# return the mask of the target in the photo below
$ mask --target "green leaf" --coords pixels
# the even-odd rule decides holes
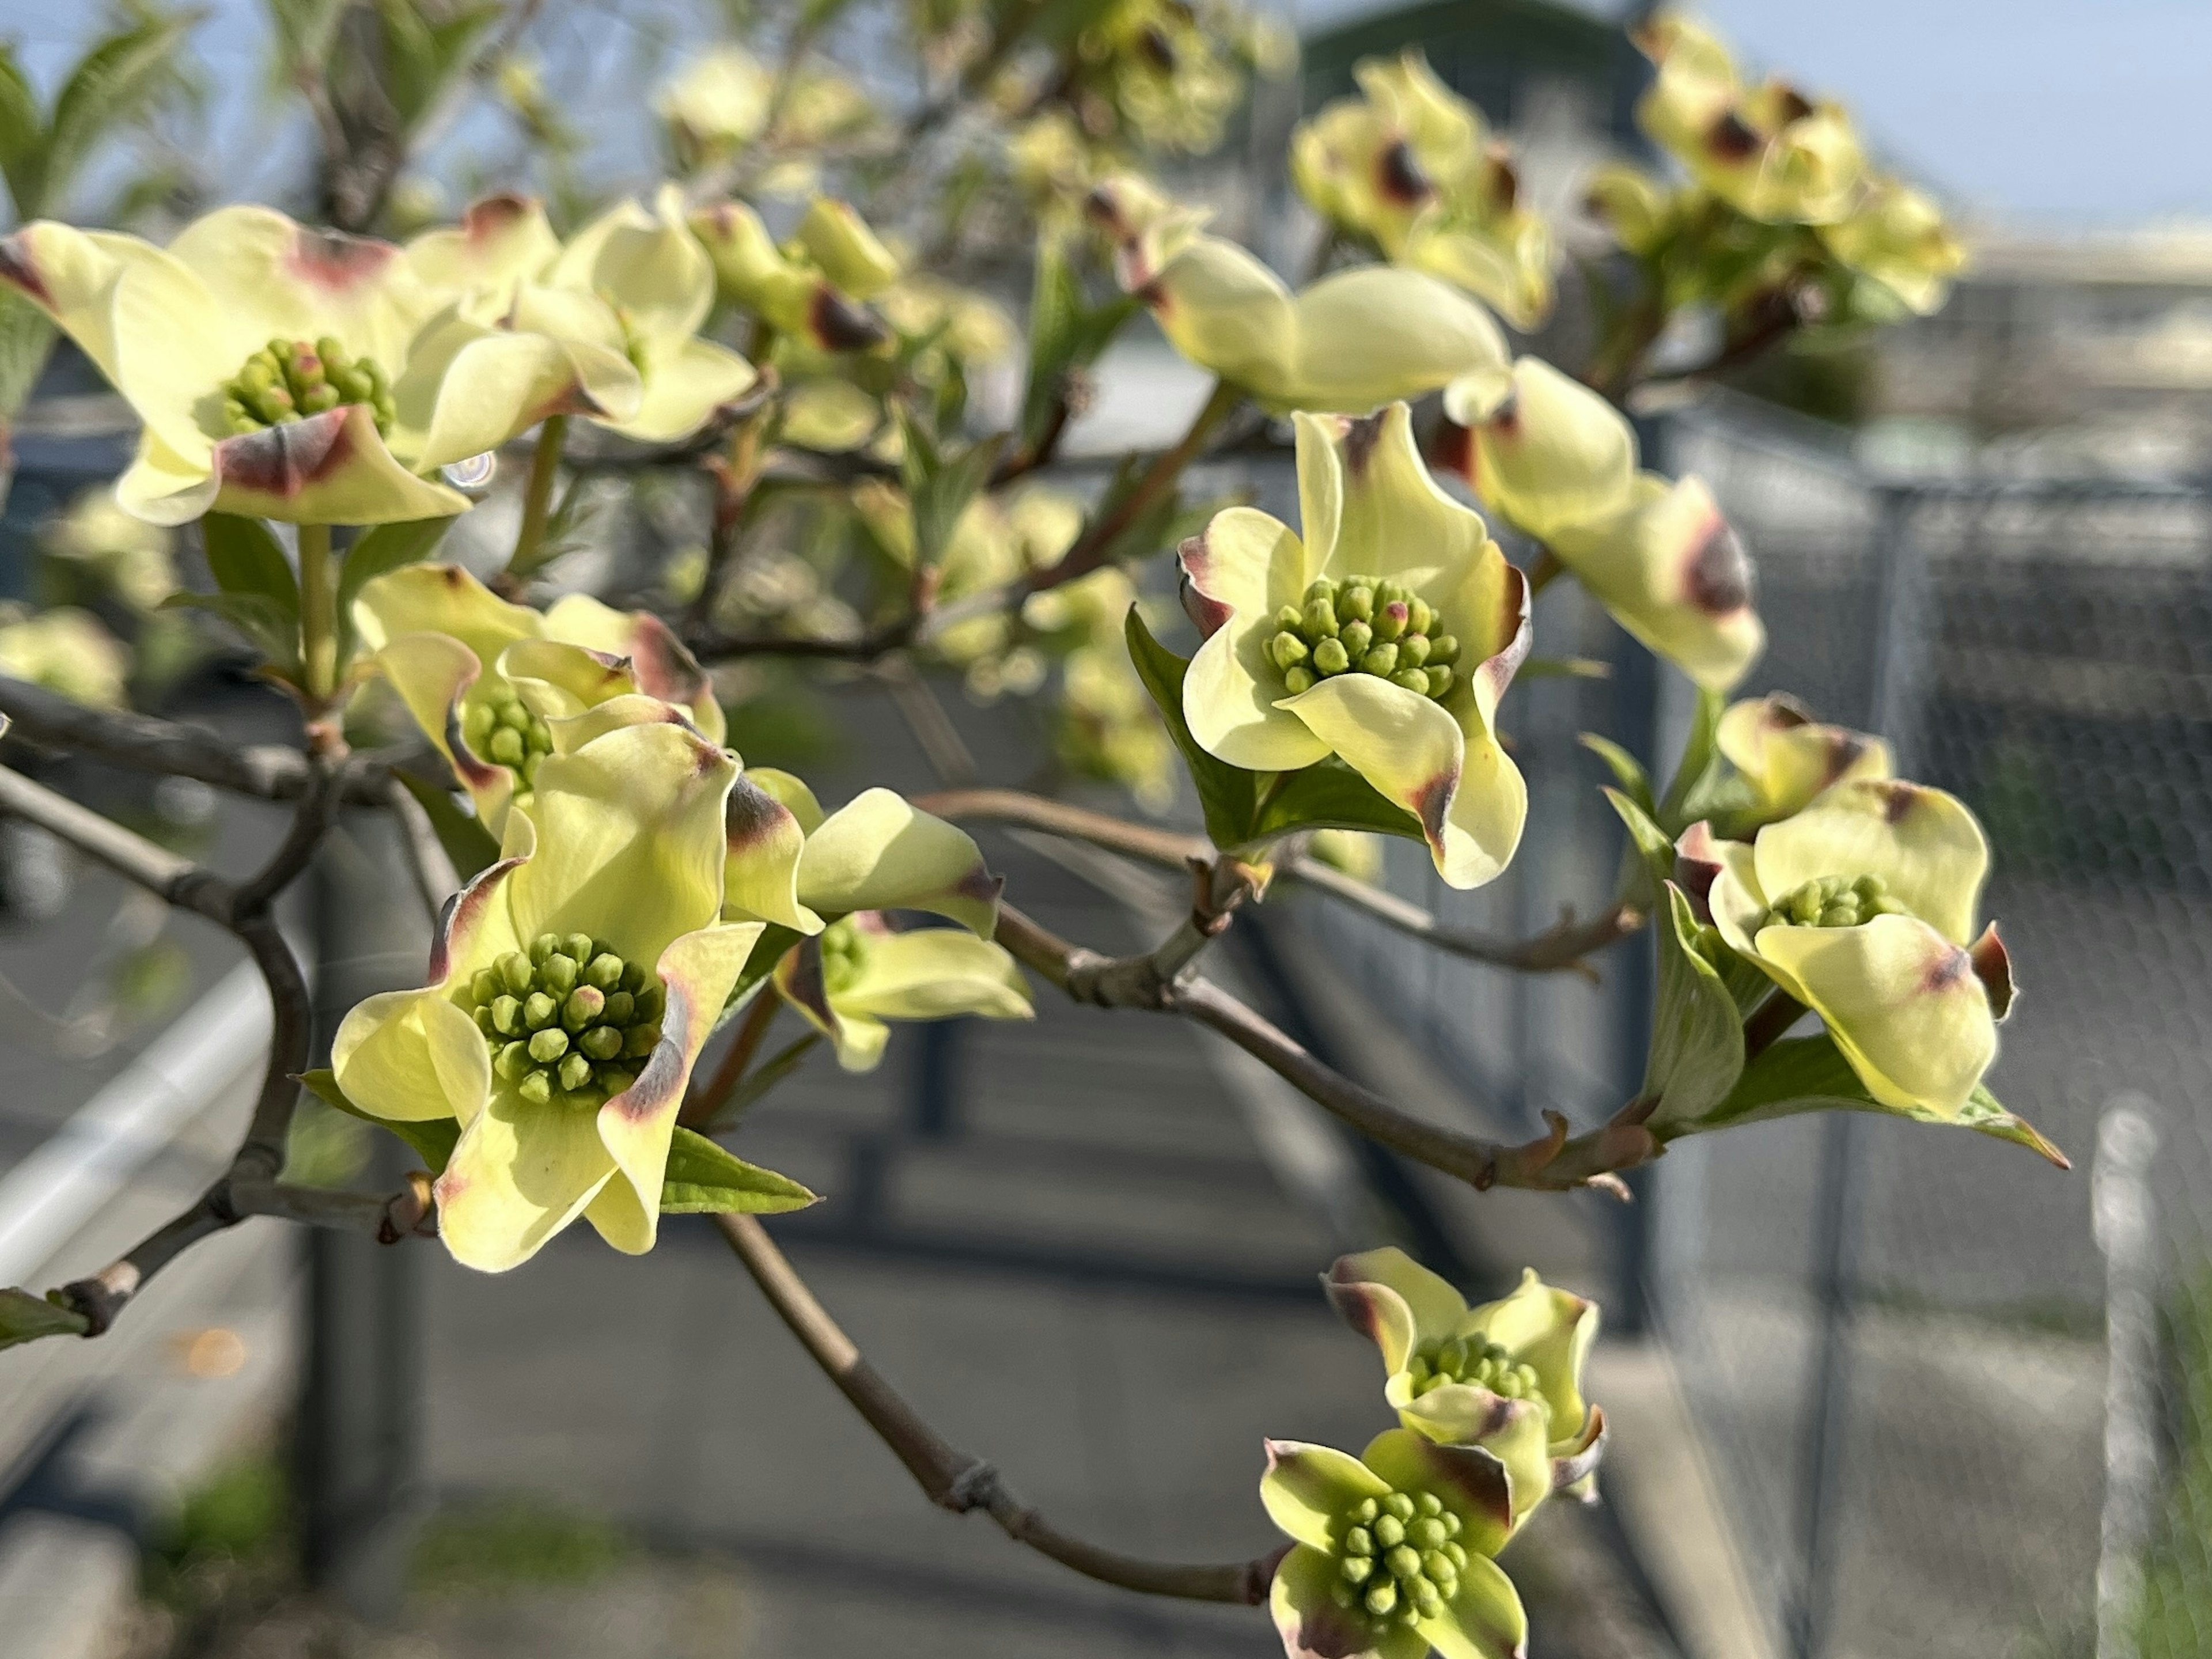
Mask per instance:
[[[465,883],[499,858],[499,843],[479,818],[462,808],[449,790],[400,769],[392,774],[421,805],[456,872]]]
[[[705,1127],[711,1133],[726,1132],[734,1127],[749,1109],[797,1070],[822,1040],[821,1032],[810,1030],[748,1074],[722,1103]]]
[[[1232,848],[1253,841],[1257,834],[1259,775],[1227,764],[1202,748],[1192,735],[1182,712],[1182,686],[1188,663],[1157,642],[1134,604],[1127,614],[1125,632],[1134,667],[1181,753],[1198,793],[1208,835],[1218,848]]]
[[[462,1130],[457,1120],[450,1118],[405,1121],[383,1119],[360,1109],[346,1097],[329,1069],[317,1069],[301,1074],[299,1082],[321,1101],[343,1113],[385,1130],[402,1139],[421,1157],[433,1176],[443,1173]]]
[[[973,497],[989,481],[1007,435],[1002,433],[954,451],[944,446],[902,406],[893,406],[904,440],[900,469],[909,501],[918,567],[933,567],[942,558],[959,520]]]
[[[356,640],[352,615],[354,604],[363,586],[374,578],[428,556],[454,521],[451,517],[385,524],[369,530],[356,540],[344,555],[335,597],[338,669],[342,672],[355,654]]]
[[[1669,881],[1664,887],[1665,910],[1655,930],[1657,944],[1657,981],[1650,1047],[1641,1095],[1657,1103],[1645,1121],[1654,1134],[1683,1133],[1729,1097],[1746,1066],[1742,1017],[1720,973],[1701,947],[1701,927],[1680,890]]]
[[[297,579],[280,542],[264,523],[258,520],[210,512],[201,521],[208,569],[222,593],[261,595],[276,602],[296,619],[301,605]]]
[[[1628,830],[1632,840],[1652,884],[1650,890],[1656,895],[1661,886],[1673,878],[1675,855],[1674,842],[1643,808],[1621,790],[1608,787],[1602,791]]]
[[[288,610],[265,595],[236,593],[203,594],[181,591],[164,598],[161,609],[193,609],[219,616],[253,643],[279,675],[296,682],[300,676],[297,609]]]
[[[1024,447],[1033,450],[1043,441],[1060,400],[1067,393],[1069,375],[1092,364],[1134,312],[1139,302],[1132,296],[1120,295],[1099,307],[1088,306],[1082,285],[1059,237],[1047,237],[1039,243],[1030,315],[1030,370],[1018,428]]]
[[[1332,757],[1285,775],[1261,805],[1254,838],[1271,837],[1299,830],[1333,829],[1370,831],[1426,842],[1420,823],[1413,815],[1380,794],[1361,775],[1340,760]]]
[[[58,95],[47,137],[36,210],[18,203],[26,215],[58,212],[72,182],[100,142],[140,118],[172,81],[179,47],[205,14],[196,12],[152,20],[104,38],[80,59]]]
[[[5,177],[19,222],[27,222],[37,215],[40,173],[43,166],[46,130],[37,99],[18,62],[13,43],[0,40],[0,176]]]
[[[1717,727],[1727,702],[1723,693],[1700,690],[1697,714],[1683,753],[1664,799],[1656,815],[1659,822],[1674,834],[1700,820],[1721,818],[1752,804],[1753,793],[1747,783],[1735,775],[1726,763],[1717,747]]]
[[[21,410],[49,358],[58,333],[46,314],[17,289],[0,288],[0,429]]]
[[[2003,1108],[1984,1085],[1978,1085],[1956,1116],[1947,1116],[1929,1108],[1893,1108],[1875,1100],[1827,1033],[1814,1036],[1778,1040],[1750,1062],[1726,1100],[1698,1122],[1678,1129],[1675,1133],[1698,1132],[1835,1109],[1873,1112],[1933,1125],[1965,1127],[2031,1149],[2063,1168],[2068,1164],[2063,1152],[2033,1127]]]
[[[780,1213],[804,1208],[819,1201],[817,1194],[784,1176],[744,1162],[712,1140],[680,1126],[674,1130],[666,1166],[660,1206],[663,1213]]]
[[[0,1350],[50,1336],[88,1334],[91,1324],[85,1316],[18,1288],[0,1289]]]
[[[1656,817],[1650,778],[1643,765],[1622,746],[1595,733],[1583,732],[1577,738],[1580,745],[1602,760],[1613,775],[1620,790],[1628,796],[1647,817]]]

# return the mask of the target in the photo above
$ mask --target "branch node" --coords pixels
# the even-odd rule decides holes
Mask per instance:
[[[986,1459],[975,1459],[956,1474],[936,1501],[951,1512],[964,1514],[979,1508],[991,1510],[1004,1494],[998,1469]]]

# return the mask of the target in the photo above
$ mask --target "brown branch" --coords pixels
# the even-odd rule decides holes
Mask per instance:
[[[772,984],[763,984],[714,1075],[702,1086],[696,1084],[680,1109],[678,1122],[685,1127],[696,1128],[710,1121],[738,1085],[781,1006],[781,997]]]
[[[191,1244],[252,1214],[283,1215],[315,1224],[355,1227],[393,1238],[421,1230],[428,1201],[427,1186],[383,1200],[285,1186],[278,1181],[312,1037],[312,1002],[306,978],[271,912],[274,899],[305,867],[326,831],[336,805],[368,763],[356,759],[331,773],[307,763],[305,787],[288,835],[262,870],[237,886],[57,793],[0,766],[0,810],[36,824],[173,906],[191,911],[227,929],[244,945],[267,982],[273,1010],[268,1061],[246,1133],[226,1170],[194,1205],[100,1273],[61,1288],[58,1299],[88,1318],[88,1335],[103,1333],[147,1280]]]
[[[903,1465],[932,1503],[959,1515],[981,1509],[1012,1540],[1090,1578],[1142,1594],[1253,1606],[1266,1601],[1282,1549],[1241,1563],[1187,1565],[1150,1560],[1111,1551],[1062,1532],[1016,1498],[994,1465],[952,1445],[878,1373],[811,1291],[756,1217],[719,1214],[714,1223],[774,1309],[826,1376]]]
[[[913,805],[941,817],[959,822],[1005,823],[1032,829],[1064,838],[1087,842],[1141,861],[1180,871],[1194,860],[1212,857],[1213,849],[1205,839],[1130,822],[1026,792],[1000,788],[949,789],[913,798]]]
[[[0,714],[9,718],[9,734],[52,749],[82,752],[136,770],[195,779],[235,793],[267,799],[296,799],[307,789],[310,766],[303,752],[281,744],[234,745],[199,727],[127,711],[102,709],[76,702],[28,682],[0,674]],[[365,758],[347,777],[343,798],[355,804],[381,804],[385,799],[383,776],[394,756]]]
[[[1431,912],[1306,855],[1285,866],[1282,873],[1363,911],[1391,927],[1449,955],[1528,973],[1573,971],[1595,979],[1585,958],[1639,931],[1648,919],[1640,908],[1619,900],[1588,920],[1577,921],[1569,912],[1555,927],[1524,939],[1455,930],[1442,926]]]
[[[1314,888],[1448,954],[1526,972],[1576,971],[1591,976],[1585,957],[1640,930],[1646,919],[1640,908],[1619,902],[1584,921],[1568,917],[1552,928],[1524,939],[1448,929],[1430,911],[1301,853],[1284,859],[1275,866],[1278,875]],[[988,788],[942,791],[914,798],[917,807],[953,821],[1017,825],[1099,847],[1143,863],[1178,870],[1216,856],[1211,844],[1202,838],[1139,823],[1022,791]]]
[[[386,803],[401,827],[403,848],[418,894],[434,927],[447,902],[463,884],[425,809],[403,782],[394,776],[387,781]]]

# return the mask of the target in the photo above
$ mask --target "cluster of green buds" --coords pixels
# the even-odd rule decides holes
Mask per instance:
[[[233,435],[251,433],[356,403],[369,407],[379,433],[388,436],[396,417],[396,405],[385,371],[371,359],[352,359],[336,338],[325,336],[313,343],[276,338],[248,357],[237,375],[222,388],[225,423]]]
[[[1322,679],[1352,672],[1376,675],[1419,696],[1442,699],[1453,687],[1460,646],[1454,635],[1433,632],[1439,620],[1431,605],[1396,582],[1363,575],[1348,575],[1340,581],[1321,577],[1308,586],[1299,605],[1281,606],[1275,617],[1277,630],[1267,648],[1291,695],[1302,693]]]
[[[1474,1385],[1510,1400],[1542,1400],[1537,1371],[1528,1364],[1515,1361],[1508,1350],[1479,1334],[1454,1337],[1425,1349],[1409,1358],[1406,1368],[1416,1399],[1449,1383]]]
[[[461,1002],[492,1047],[494,1072],[531,1105],[562,1103],[592,1108],[629,1088],[641,1063],[659,1042],[663,994],[656,979],[586,933],[558,936],[549,932],[472,975]]]
[[[835,996],[849,989],[859,980],[865,967],[868,951],[867,943],[853,918],[847,916],[830,924],[818,937],[825,994]]]
[[[1884,878],[1868,873],[1856,878],[1832,875],[1808,881],[1771,906],[1766,925],[1790,925],[1827,928],[1856,927],[1880,915],[1911,915],[1911,911],[1890,896]]]
[[[523,789],[532,788],[540,762],[552,752],[553,744],[547,722],[532,714],[511,684],[494,678],[466,708],[462,720],[463,732],[471,753],[514,771]]]
[[[1393,1622],[1409,1626],[1421,1620],[1437,1618],[1458,1589],[1458,1577],[1468,1564],[1468,1551],[1456,1540],[1463,1523],[1432,1493],[1393,1491],[1382,1498],[1368,1497],[1343,1513],[1334,1528],[1339,1577],[1330,1591],[1339,1607],[1362,1610],[1378,1628]]]

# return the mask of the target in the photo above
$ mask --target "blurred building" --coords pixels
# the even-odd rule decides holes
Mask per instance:
[[[2212,459],[2212,228],[2189,228],[2083,239],[1990,237],[1978,245],[1973,264],[1941,313],[1897,329],[1881,339],[1876,405],[1887,428],[1875,437],[1883,459],[1907,465],[1946,463],[1971,448],[2008,453],[2043,470],[2094,471],[2166,477],[2200,474]]]

